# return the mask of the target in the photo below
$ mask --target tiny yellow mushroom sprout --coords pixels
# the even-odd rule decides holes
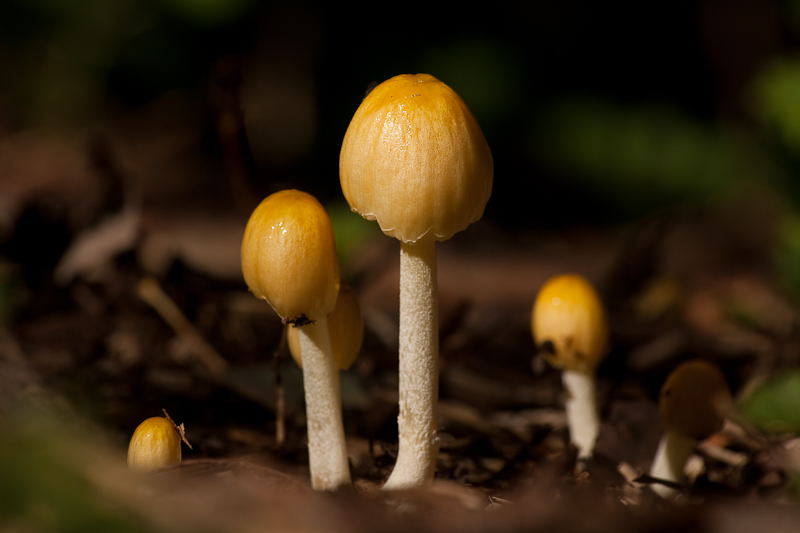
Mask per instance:
[[[342,191],[352,210],[368,220],[376,220],[384,234],[400,239],[399,445],[396,465],[384,489],[408,489],[422,486],[432,481],[439,445],[437,434],[436,406],[438,398],[438,297],[435,242],[446,240],[481,218],[491,193],[493,181],[493,159],[487,143],[477,122],[463,101],[450,87],[428,74],[403,74],[386,80],[370,92],[355,112],[344,137],[339,164]]]
[[[578,458],[585,459],[592,456],[600,428],[600,424],[595,381],[595,371],[605,354],[608,334],[604,308],[593,286],[582,276],[575,274],[565,274],[550,278],[540,290],[534,303],[531,319],[531,330],[539,353],[554,367],[562,370],[562,379],[566,393],[565,406],[571,441],[578,449]]]
[[[185,439],[183,431],[183,425],[177,426],[165,412],[166,417],[151,417],[142,422],[136,429],[130,441],[127,456],[127,463],[130,470],[138,472],[152,472],[168,466],[179,464],[182,458],[181,447],[181,441],[188,443]]]
[[[274,193],[263,200],[251,215],[245,230],[241,251],[242,268],[245,282],[256,297],[266,300],[281,318],[283,323],[297,328],[302,356],[308,435],[309,461],[312,487],[317,490],[332,490],[351,483],[342,419],[338,372],[335,368],[326,318],[335,308],[340,285],[338,260],[331,221],[323,206],[310,194],[295,190],[285,190]]]
[[[658,448],[650,472],[651,477],[678,484],[683,482],[685,464],[698,442],[707,438],[721,429],[725,419],[732,409],[731,393],[726,380],[718,368],[711,363],[700,360],[692,360],[683,363],[670,373],[662,386],[659,397],[659,408],[665,431]],[[667,499],[675,496],[677,492],[673,487],[662,484],[654,484],[650,486],[655,493]]]
[[[349,284],[341,282],[339,293],[335,309],[327,318],[333,358],[335,367],[340,370],[346,370],[351,366],[357,357],[363,343],[364,327],[363,319],[356,292]],[[298,328],[288,326],[287,337],[290,352],[298,365],[303,367]],[[314,328],[315,324],[309,324],[305,328]]]

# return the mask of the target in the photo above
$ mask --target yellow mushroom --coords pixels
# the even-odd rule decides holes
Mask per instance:
[[[531,317],[531,328],[538,352],[554,367],[562,370],[562,379],[566,393],[565,406],[571,442],[577,447],[579,459],[592,457],[600,426],[600,419],[597,404],[595,377],[596,368],[606,353],[608,331],[604,308],[593,286],[583,277],[577,274],[565,274],[550,278],[540,290],[535,300]]]
[[[726,416],[732,407],[731,393],[725,378],[715,365],[701,360],[693,360],[681,364],[668,376],[660,391],[659,406],[662,421],[665,427],[665,432],[660,442],[649,474],[655,478],[675,483],[683,482],[685,464],[698,442],[707,438],[721,429]],[[652,484],[653,491],[665,498],[673,497],[677,492],[674,488],[661,484]]]
[[[327,316],[335,306],[339,288],[339,267],[331,222],[322,205],[310,194],[296,190],[283,190],[266,197],[252,213],[245,230],[241,251],[242,269],[245,282],[256,297],[267,301],[285,323],[301,325]]]
[[[407,489],[421,486],[432,481],[438,447],[436,408],[438,393],[438,294],[436,274],[435,241],[446,240],[480,218],[491,193],[493,177],[493,161],[488,145],[477,122],[463,101],[450,87],[429,74],[397,75],[380,84],[368,94],[354,114],[343,140],[339,165],[342,190],[352,210],[369,220],[376,220],[384,233],[401,241],[400,264],[399,413],[399,445],[397,463],[384,489]]]
[[[172,420],[162,417],[151,417],[142,422],[135,430],[128,447],[127,462],[128,466],[132,471],[145,472],[155,471],[181,462],[181,435]]]
[[[270,195],[254,210],[246,227],[241,250],[242,268],[245,281],[254,295],[267,301],[285,323],[297,328],[302,355],[308,434],[309,462],[312,486],[315,490],[330,490],[351,483],[342,418],[339,384],[339,374],[334,365],[326,317],[334,310],[339,290],[339,267],[331,221],[321,204],[310,194],[295,190],[283,190]]]

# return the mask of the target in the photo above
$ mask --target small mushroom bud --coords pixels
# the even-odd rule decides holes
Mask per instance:
[[[679,365],[667,378],[660,391],[659,406],[662,421],[665,427],[665,432],[660,443],[650,471],[651,477],[678,484],[683,481],[685,464],[698,442],[707,438],[721,429],[726,416],[732,408],[732,400],[730,390],[724,377],[715,365],[702,360],[692,360]],[[673,497],[677,492],[674,488],[661,484],[655,484],[650,487],[663,498]]]
[[[181,463],[181,444],[182,436],[172,420],[164,417],[151,417],[142,422],[135,430],[129,444],[127,459],[128,466],[132,471],[145,472],[155,471],[167,466]]]
[[[363,320],[356,292],[349,284],[341,282],[339,293],[335,309],[327,318],[328,328],[335,367],[340,370],[345,370],[350,367],[355,360],[362,346],[364,330]],[[298,328],[287,326],[287,338],[290,351],[295,361],[301,368],[303,367]],[[316,324],[308,324],[304,328],[314,328]]]
[[[594,447],[600,428],[600,419],[597,404],[595,378],[595,370],[605,354],[608,334],[604,308],[595,290],[585,278],[576,274],[567,274],[550,278],[540,290],[534,303],[531,321],[532,333],[539,353],[554,367],[562,370],[562,379],[566,393],[565,407],[571,440],[578,450],[578,458],[587,458],[593,455]]]

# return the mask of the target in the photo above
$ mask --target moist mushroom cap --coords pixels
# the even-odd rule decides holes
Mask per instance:
[[[587,373],[593,373],[605,354],[607,339],[607,325],[603,306],[593,286],[583,277],[577,274],[564,274],[549,279],[540,290],[534,303],[531,321],[532,331],[538,350],[551,365],[562,370],[570,370]]]
[[[405,242],[415,242],[422,239],[445,241],[480,218],[491,193],[493,178],[493,159],[487,143],[477,122],[463,101],[450,87],[428,74],[403,74],[385,81],[372,90],[357,109],[344,137],[340,158],[340,179],[343,192],[353,211],[370,220],[376,220],[384,233]]]
[[[339,289],[339,267],[331,221],[322,205],[310,194],[296,190],[284,190],[275,193],[264,199],[251,215],[245,230],[241,251],[242,269],[245,282],[256,297],[267,300],[284,322],[301,324],[324,318],[334,309]]]

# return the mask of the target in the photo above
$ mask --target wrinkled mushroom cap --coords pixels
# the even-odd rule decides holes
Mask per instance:
[[[380,84],[367,95],[353,117],[345,135],[340,156],[340,179],[343,192],[353,211],[370,220],[376,220],[384,233],[405,242],[415,242],[422,239],[445,241],[480,218],[491,193],[493,177],[493,161],[488,145],[476,120],[459,96],[448,86],[428,74],[394,76]]]
[[[532,333],[538,350],[551,365],[560,369],[588,373],[593,373],[605,354],[608,333],[604,309],[595,289],[585,278],[577,274],[566,274],[557,276],[548,280],[539,292],[533,306],[531,322]]]
[[[128,466],[131,470],[143,472],[153,471],[181,462],[181,438],[173,422],[165,417],[151,417],[142,422],[135,430],[129,444],[127,459]]]
[[[348,284],[342,281],[340,288],[336,306],[331,314],[327,315],[327,320],[333,358],[335,367],[340,370],[346,370],[353,364],[361,348],[363,342],[364,328],[363,318],[355,290]],[[296,363],[302,368],[302,360],[300,344],[297,328],[293,326],[288,326],[287,339],[290,351]],[[303,327],[314,328],[316,324],[310,324]]]
[[[266,300],[282,319],[284,323],[303,324],[323,318],[329,314],[335,306],[339,287],[339,267],[332,225],[329,217],[322,205],[310,194],[296,190],[284,190],[275,193],[264,199],[251,215],[245,230],[241,251],[242,269],[245,282],[256,297]]]
[[[683,363],[670,373],[660,391],[659,406],[662,421],[667,428],[698,440],[703,440],[721,429],[726,415],[731,407],[732,402],[730,390],[724,377],[715,365],[705,361],[695,360]]]

